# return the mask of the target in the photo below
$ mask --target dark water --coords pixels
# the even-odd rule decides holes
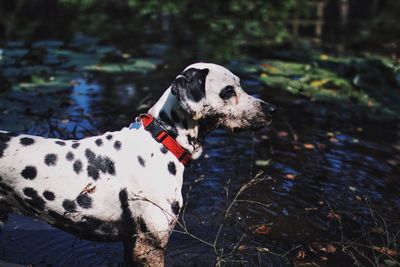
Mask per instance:
[[[205,142],[204,155],[186,170],[183,191],[187,205],[184,215],[188,230],[198,238],[213,244],[218,233],[219,237],[214,248],[186,234],[174,232],[171,237],[166,256],[167,266],[211,266],[218,262],[223,266],[307,266],[311,264],[327,266],[350,266],[357,261],[365,265],[373,265],[362,254],[379,262],[385,259],[370,247],[385,247],[396,248],[399,228],[400,186],[398,178],[400,171],[400,134],[398,122],[382,122],[357,119],[351,116],[334,104],[318,103],[290,95],[261,84],[254,76],[238,71],[243,86],[251,94],[275,104],[280,110],[271,128],[255,133],[244,133],[233,135],[222,130],[214,131]],[[43,42],[46,48],[79,53],[65,62],[49,53],[37,63],[37,58],[22,53],[26,60],[18,60],[19,55],[9,56],[15,60],[4,63],[6,73],[14,71],[13,82],[22,83],[28,68],[42,66],[46,76],[61,82],[49,86],[34,84],[34,90],[27,86],[3,92],[0,101],[0,129],[22,131],[44,136],[81,137],[126,127],[139,113],[144,112],[158,99],[174,78],[188,63],[203,59],[198,49],[186,54],[179,50],[191,51],[186,45],[178,44],[170,47],[165,43],[149,43],[140,49],[141,55],[151,66],[130,72],[124,71],[111,72],[82,70],[82,64],[93,65],[88,61],[109,48],[112,62],[126,58],[117,49],[103,46],[95,42],[95,47],[84,44],[91,41],[82,37],[76,46],[72,43]],[[98,243],[85,241],[33,219],[13,214],[0,235],[0,259],[8,262],[44,266],[122,266],[122,248],[120,243]],[[245,190],[225,218],[225,212],[241,186],[261,171],[265,180]],[[12,53],[25,48],[24,44],[11,43],[3,50],[3,57]],[[224,64],[235,69],[242,61],[231,60]],[[326,252],[327,245],[335,246],[336,252]],[[67,65],[72,59],[77,61],[73,67]]]

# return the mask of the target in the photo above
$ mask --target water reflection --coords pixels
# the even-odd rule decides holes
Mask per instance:
[[[343,115],[341,109],[331,104],[318,103],[263,85],[258,78],[258,73],[240,72],[244,64],[258,60],[241,61],[240,57],[251,57],[251,53],[241,53],[239,42],[244,39],[230,35],[232,30],[222,34],[207,34],[207,27],[198,24],[198,32],[190,32],[183,24],[174,31],[165,31],[161,37],[154,33],[156,21],[151,21],[147,27],[127,27],[107,37],[119,44],[118,48],[106,45],[97,39],[75,34],[73,13],[63,12],[63,16],[73,16],[68,20],[58,19],[60,24],[48,25],[71,29],[51,37],[73,41],[41,41],[30,47],[26,43],[12,42],[4,46],[1,65],[4,69],[2,73],[18,88],[3,90],[0,101],[0,125],[2,129],[27,132],[47,136],[78,138],[128,126],[135,116],[149,108],[188,63],[209,59],[229,65],[241,75],[243,87],[253,94],[279,106],[281,117],[276,118],[271,131],[233,135],[223,130],[216,130],[205,142],[205,155],[187,170],[183,191],[187,205],[185,218],[192,233],[212,243],[222,222],[223,230],[218,247],[230,251],[237,245],[246,245],[232,252],[231,258],[248,266],[288,266],[296,256],[297,250],[286,254],[290,249],[310,246],[317,241],[331,243],[342,240],[342,229],[347,240],[360,237],[362,233],[383,223],[373,219],[378,217],[392,223],[399,219],[400,197],[398,148],[393,147],[399,140],[399,122],[376,122],[359,120]],[[84,241],[32,219],[13,215],[0,236],[0,257],[10,262],[33,263],[39,266],[49,264],[56,266],[121,265],[121,245]],[[186,235],[173,233],[167,252],[168,266],[212,265],[216,259],[212,248]],[[240,186],[256,174],[261,169],[270,178],[246,191],[225,220],[224,212]],[[348,257],[342,255],[334,260],[334,264],[349,266]],[[269,234],[257,234],[256,230],[262,224],[271,228]],[[331,212],[337,212],[341,217],[340,225]],[[109,20],[99,17],[102,26]],[[391,231],[396,232],[398,225],[392,225]],[[264,166],[254,164],[261,159]],[[380,236],[372,240],[380,244]],[[33,37],[42,38],[36,31]],[[292,131],[299,138],[296,143]],[[119,23],[127,22],[122,17]],[[25,6],[30,1],[22,1]]]

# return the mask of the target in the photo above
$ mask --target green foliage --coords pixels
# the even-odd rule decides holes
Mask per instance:
[[[269,88],[286,91],[293,95],[305,97],[315,101],[333,102],[347,108],[352,107],[352,108],[359,107],[367,111],[379,112],[381,116],[389,118],[398,118],[400,113],[400,108],[398,104],[400,101],[400,95],[396,87],[395,77],[397,72],[395,66],[392,61],[366,57],[362,58],[352,57],[335,57],[324,54],[315,54],[308,59],[302,62],[275,60],[261,60],[254,64],[250,64],[240,63],[236,71],[240,73],[245,73],[253,75],[258,75],[258,79]]]
[[[1,50],[0,67],[2,71],[0,74],[0,92],[10,89],[17,91],[61,91],[68,90],[74,84],[73,80],[79,78],[75,73],[81,71],[118,74],[119,73],[129,73],[144,74],[154,70],[162,62],[160,60],[145,58],[132,58],[128,54],[125,59],[115,47],[100,45],[96,39],[92,38],[87,38],[80,36],[71,41],[68,48],[60,47],[53,41],[43,41],[34,43],[30,49],[23,48],[8,48]]]
[[[148,59],[138,59],[134,60],[130,60],[126,62],[122,63],[102,63],[94,65],[85,66],[84,69],[86,70],[103,72],[110,73],[122,73],[126,72],[143,73],[147,73],[147,72],[155,70],[159,62],[159,61]]]

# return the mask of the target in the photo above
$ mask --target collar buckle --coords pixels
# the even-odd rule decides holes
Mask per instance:
[[[190,164],[191,158],[191,153],[186,149],[181,146],[168,132],[156,119],[149,114],[140,114],[135,120],[136,122],[130,125],[137,123],[144,126],[144,129],[150,133],[155,140],[163,145],[184,165]]]
[[[166,132],[166,131],[162,125],[160,125],[153,117],[152,121],[143,127],[149,132],[150,132],[154,139],[155,138],[158,142],[162,142],[165,138],[161,140],[159,139],[160,133],[161,135],[164,131],[165,132],[164,136],[165,136],[169,135]]]

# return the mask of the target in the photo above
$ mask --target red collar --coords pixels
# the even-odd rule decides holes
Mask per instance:
[[[154,117],[149,114],[141,114],[138,118],[143,125],[145,130],[151,133],[151,134],[155,140],[162,144],[185,166],[189,164],[191,160],[191,156],[190,152],[181,146],[174,138],[169,135],[167,131]]]

